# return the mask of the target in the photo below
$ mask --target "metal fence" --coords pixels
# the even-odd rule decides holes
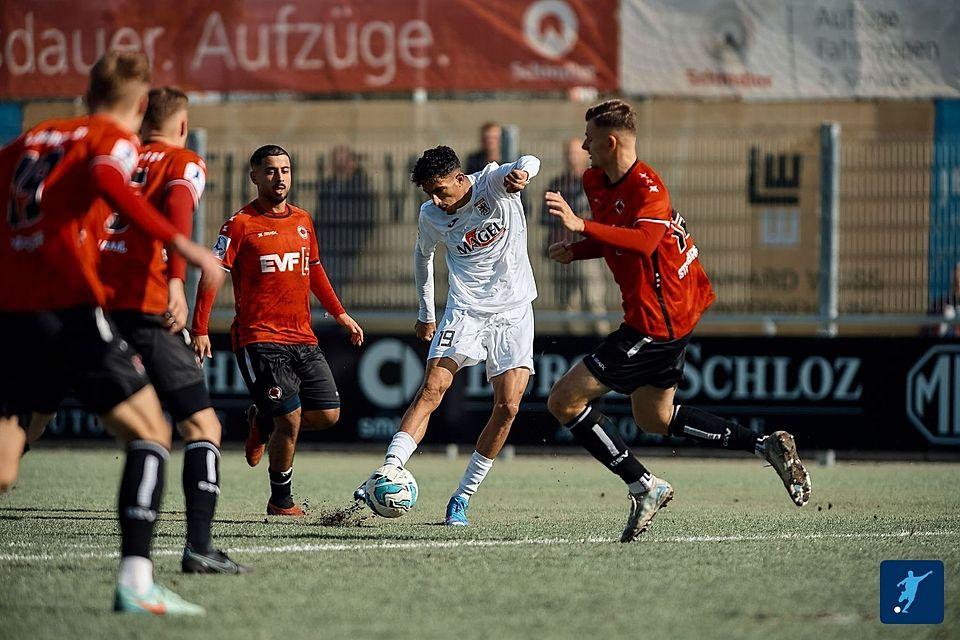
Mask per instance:
[[[850,327],[876,325],[901,332],[919,331],[925,317],[941,311],[929,290],[929,238],[938,236],[929,216],[933,145],[929,139],[885,137],[848,130],[840,133],[838,176],[835,274],[825,273],[824,250],[824,151],[819,128],[785,126],[780,128],[666,129],[640,138],[640,156],[660,173],[670,190],[675,207],[684,215],[719,297],[705,322],[748,332],[769,331],[775,326],[794,325],[801,334],[822,330],[831,274],[836,277],[835,305],[842,331],[850,333]],[[441,140],[379,130],[368,135],[358,131],[334,140],[305,140],[289,147],[295,168],[291,201],[313,213],[320,242],[322,260],[347,308],[357,315],[409,326],[416,307],[411,258],[418,208],[424,197],[409,181],[410,168],[424,148],[443,142],[455,148],[463,159],[473,148],[473,132],[457,133]],[[569,331],[602,331],[620,319],[620,295],[602,262],[561,267],[546,260],[546,245],[560,234],[542,210],[543,191],[564,171],[566,142],[579,132],[559,129],[519,131],[518,148],[541,158],[541,172],[524,195],[530,232],[530,253],[540,292],[536,306],[539,319]],[[208,180],[205,201],[204,239],[211,242],[223,220],[256,196],[247,174],[250,148],[211,146],[206,149]],[[438,255],[436,274],[438,309],[446,297],[446,268]],[[231,316],[232,294],[228,286],[217,301],[218,318]]]

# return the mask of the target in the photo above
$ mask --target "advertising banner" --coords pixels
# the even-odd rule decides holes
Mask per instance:
[[[705,0],[623,0],[622,9],[621,89],[628,94],[769,98],[935,97],[960,95],[960,4],[938,0],[728,0],[719,3]]]
[[[173,84],[192,91],[329,93],[402,91],[420,88],[448,91],[495,90],[541,90],[588,86],[608,91],[617,87],[618,0],[491,0],[481,3],[468,0],[423,0],[399,3],[389,0],[349,0],[333,3],[302,0],[274,3],[233,0],[187,0],[175,3],[117,0],[80,3],[63,0],[20,0],[0,4],[0,98],[72,97],[84,94],[89,67],[108,49],[143,52],[151,59],[155,85]]]
[[[913,450],[960,447],[960,343],[914,338],[702,338],[694,337],[686,354],[685,379],[677,392],[677,402],[702,408],[765,433],[784,428],[795,434],[801,447],[876,450]],[[387,442],[397,430],[401,416],[421,383],[427,346],[411,336],[371,335],[361,349],[350,346],[341,332],[321,334],[321,342],[335,376],[342,403],[341,423],[324,433],[301,433],[303,440]],[[535,339],[535,374],[532,378],[508,442],[519,445],[573,445],[567,433],[545,410],[551,386],[581,357],[597,345],[595,337],[542,336]],[[492,409],[492,389],[485,379],[483,366],[463,369],[430,423],[426,443],[474,443]],[[246,434],[244,413],[250,401],[226,335],[214,336],[215,358],[204,365],[216,409],[225,427],[225,440],[243,440]],[[685,440],[668,440],[643,433],[632,419],[629,398],[612,392],[597,403],[614,421],[628,443],[696,446]],[[106,438],[96,420],[71,404],[62,410],[46,437]]]

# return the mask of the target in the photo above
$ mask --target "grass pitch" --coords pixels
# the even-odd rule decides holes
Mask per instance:
[[[170,459],[164,512],[155,543],[157,579],[208,610],[199,620],[117,616],[111,610],[118,542],[114,505],[121,458],[116,450],[39,449],[25,457],[18,486],[0,499],[0,638],[302,638],[817,638],[947,638],[960,636],[960,465],[863,463],[811,468],[814,496],[803,510],[792,505],[773,471],[752,460],[649,459],[651,469],[674,484],[676,497],[637,544],[616,543],[628,509],[620,481],[587,457],[524,457],[498,462],[470,506],[470,528],[441,527],[444,506],[465,465],[465,457],[416,456],[410,464],[422,491],[415,511],[400,519],[336,517],[356,486],[382,459],[375,455],[298,454],[293,493],[311,512],[306,519],[286,520],[263,516],[267,492],[266,468],[248,469],[238,451],[224,452],[223,488],[214,535],[218,544],[257,570],[249,576],[184,576],[178,572],[183,533],[179,452]],[[942,559],[946,566],[946,622],[936,626],[884,626],[879,621],[879,563],[884,559]]]

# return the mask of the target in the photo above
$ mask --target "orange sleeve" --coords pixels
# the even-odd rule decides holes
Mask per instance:
[[[574,256],[574,260],[584,260],[601,258],[603,254],[603,244],[594,239],[589,238],[570,244],[569,247],[573,252]]]
[[[168,218],[175,228],[183,235],[189,238],[192,234],[194,209],[194,198],[188,187],[180,184],[174,184],[167,190],[164,207]],[[186,270],[186,260],[176,252],[169,251],[168,277],[185,280]]]
[[[310,264],[310,284],[312,293],[318,298],[325,309],[332,317],[336,318],[346,312],[337,296],[320,262]]]
[[[584,229],[582,233],[589,239],[625,251],[646,255],[651,255],[656,249],[669,227],[669,223],[661,224],[661,221],[656,221],[650,220],[637,220],[635,228],[616,227],[589,220],[584,221]]]

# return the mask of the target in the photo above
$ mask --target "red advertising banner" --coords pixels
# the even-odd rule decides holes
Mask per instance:
[[[107,49],[145,52],[152,61],[155,85],[172,84],[194,91],[291,92],[310,93],[403,91],[420,87],[435,90],[550,90],[584,85],[608,91],[617,88],[618,49],[618,0],[347,0],[338,2],[298,0],[278,3],[255,0],[184,0],[172,3],[123,0],[84,2],[58,0],[11,0],[0,3],[0,98],[68,97],[83,94],[90,65]]]

